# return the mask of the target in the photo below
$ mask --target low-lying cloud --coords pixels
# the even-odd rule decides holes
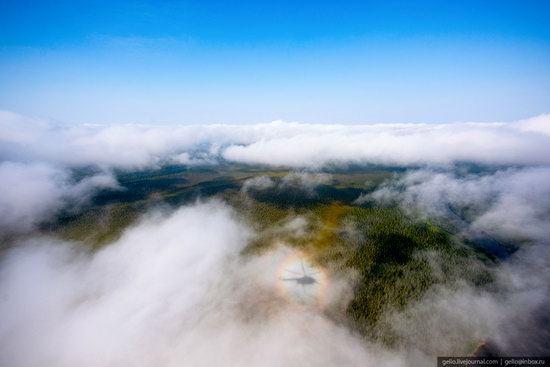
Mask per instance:
[[[549,339],[550,335],[550,294],[550,252],[548,246],[539,244],[532,247],[522,248],[514,257],[494,271],[495,281],[490,290],[476,288],[460,283],[453,286],[435,286],[418,301],[412,303],[401,312],[389,312],[385,317],[386,327],[396,333],[407,347],[413,350],[418,349],[429,355],[437,356],[450,355],[467,355],[472,353],[476,346],[485,343],[495,355],[530,356],[547,356],[550,351]]]
[[[427,217],[443,217],[459,225],[464,224],[469,234],[474,236],[480,232],[503,239],[518,241],[526,240],[546,243],[550,237],[550,184],[550,167],[529,167],[527,168],[509,168],[490,173],[460,175],[453,171],[436,171],[427,169],[410,171],[397,180],[392,180],[374,192],[360,197],[356,202],[361,203],[369,201],[381,203],[397,203],[407,210],[415,210]]]
[[[3,160],[22,161],[41,161],[67,165],[98,165],[102,167],[141,168],[172,161],[193,164],[220,159],[238,163],[304,168],[321,167],[333,164],[445,165],[465,161],[483,164],[506,165],[533,165],[550,164],[550,117],[546,115],[513,123],[400,124],[341,125],[289,123],[279,122],[251,125],[184,125],[162,126],[128,125],[62,125],[43,120],[33,119],[3,111],[0,115],[0,156]]]
[[[275,285],[279,280],[275,273],[282,257],[276,252],[264,257],[245,259],[238,255],[254,235],[246,225],[240,222],[229,208],[216,201],[182,208],[169,215],[152,215],[124,234],[121,239],[94,253],[84,252],[74,245],[47,238],[35,238],[21,244],[2,259],[0,276],[0,364],[13,367],[38,365],[43,366],[178,366],[182,364],[194,366],[329,366],[336,365],[359,366],[374,365],[405,366],[401,356],[392,356],[387,350],[377,349],[324,315],[320,308],[291,303],[276,294]]]
[[[386,316],[387,327],[393,329],[410,347],[415,346],[432,355],[465,354],[465,349],[472,339],[489,342],[492,352],[510,355],[547,355],[550,351],[548,341],[550,337],[550,245],[550,185],[550,168],[546,167],[505,168],[494,172],[462,174],[452,170],[436,170],[430,169],[412,170],[397,179],[391,180],[373,192],[362,195],[357,200],[358,204],[398,205],[414,218],[442,219],[457,229],[460,235],[470,239],[496,239],[505,243],[523,244],[513,255],[490,271],[495,278],[489,290],[476,288],[464,283],[433,287],[421,300],[414,302],[402,312],[392,312]],[[484,248],[488,251],[500,254],[493,248]]]
[[[64,208],[76,206],[85,202],[95,190],[102,188],[117,188],[116,179],[109,173],[97,173],[76,181],[72,178],[67,170],[56,168],[50,165],[42,163],[32,163],[28,164],[9,162],[1,162],[0,167],[0,222],[0,239],[3,234],[25,232],[31,230],[38,224],[56,215]]]
[[[297,172],[292,172],[279,179],[275,179],[268,176],[258,176],[245,180],[242,186],[241,191],[245,193],[251,190],[261,191],[266,190],[296,190],[300,191],[307,196],[315,196],[315,190],[319,185],[329,183],[333,177],[329,174],[323,173]]]

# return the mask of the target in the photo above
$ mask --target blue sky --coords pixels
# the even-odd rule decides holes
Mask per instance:
[[[249,123],[276,120],[346,123],[397,122],[508,121],[550,112],[550,2],[546,1],[279,1],[275,2],[245,1],[236,2],[208,1],[4,1],[0,1],[0,109],[76,123]]]

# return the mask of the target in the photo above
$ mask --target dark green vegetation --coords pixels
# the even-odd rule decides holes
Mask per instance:
[[[397,208],[364,207],[338,202],[330,204],[320,204],[312,208],[294,207],[288,209],[292,214],[278,206],[249,200],[247,209],[250,217],[255,219],[260,228],[279,226],[283,228],[289,217],[299,215],[307,218],[306,235],[295,237],[280,231],[265,231],[249,248],[250,252],[259,252],[268,248],[277,240],[295,246],[310,256],[315,261],[334,272],[348,272],[353,268],[360,276],[354,287],[354,297],[347,309],[349,326],[368,336],[390,343],[397,342],[390,328],[378,324],[384,312],[404,308],[409,302],[418,300],[430,287],[440,283],[450,287],[456,281],[466,282],[477,287],[486,287],[492,283],[491,267],[495,264],[491,258],[443,228],[424,221],[417,221],[406,216]]]
[[[465,245],[456,237],[441,228],[426,222],[414,221],[404,216],[397,209],[363,208],[351,208],[347,218],[355,223],[363,237],[362,242],[346,259],[345,265],[358,270],[361,274],[363,281],[356,287],[355,296],[348,310],[353,319],[362,321],[356,324],[365,332],[376,333],[385,333],[384,337],[388,339],[387,330],[374,327],[382,313],[390,308],[399,308],[414,300],[418,300],[429,287],[439,283],[448,283],[458,280],[466,281],[477,286],[483,286],[491,282],[491,273],[480,264],[491,262],[486,256]],[[338,237],[341,243],[346,243],[346,233]]]
[[[453,234],[452,225],[437,224],[408,217],[397,207],[378,207],[353,204],[359,195],[375,189],[380,183],[397,175],[400,171],[376,169],[368,170],[335,171],[315,186],[304,183],[284,183],[289,171],[231,167],[192,169],[181,167],[166,167],[159,170],[119,174],[121,189],[98,193],[90,205],[77,213],[65,213],[58,222],[47,225],[44,229],[71,240],[78,240],[95,248],[115,239],[143,213],[152,208],[175,207],[202,198],[215,197],[229,204],[257,230],[258,236],[245,251],[245,256],[261,253],[271,248],[278,242],[298,248],[314,261],[333,272],[351,272],[360,275],[354,287],[354,297],[348,306],[345,319],[361,333],[391,343],[397,341],[388,329],[380,326],[384,311],[401,308],[418,299],[433,285],[444,283],[448,286],[459,279],[481,288],[492,283],[490,270],[494,263],[490,256]],[[252,187],[243,192],[242,186],[247,179],[262,177],[270,183],[269,187]],[[300,225],[288,225],[300,217]]]

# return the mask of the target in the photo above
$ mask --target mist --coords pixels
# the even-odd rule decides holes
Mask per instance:
[[[546,243],[550,237],[550,228],[547,224],[550,220],[550,167],[527,167],[525,168],[508,168],[492,172],[461,174],[454,170],[433,170],[427,169],[411,170],[398,180],[392,180],[374,192],[359,197],[356,202],[361,203],[372,201],[382,204],[397,203],[408,212],[415,211],[426,217],[437,217],[446,219],[456,224],[463,229],[465,235],[473,236],[480,235],[491,235],[499,238],[520,241],[525,240]]]
[[[98,172],[78,180],[71,177],[69,170],[42,163],[31,163],[1,162],[0,169],[0,210],[3,214],[0,218],[0,236],[10,233],[23,233],[32,230],[40,223],[52,218],[62,210],[76,207],[86,202],[97,190],[107,188],[114,189],[118,188],[118,183],[112,174],[108,172]]]
[[[388,326],[406,340],[408,345],[417,345],[432,355],[445,355],[451,353],[462,355],[468,352],[458,346],[467,346],[473,335],[477,340],[489,342],[494,351],[511,355],[547,355],[550,351],[550,286],[550,228],[548,224],[550,220],[550,171],[548,167],[526,167],[465,174],[455,170],[411,170],[398,179],[389,181],[374,192],[360,196],[356,202],[362,204],[375,203],[379,205],[396,204],[419,221],[425,218],[440,220],[459,229],[461,236],[472,241],[495,239],[501,242],[490,242],[490,248],[485,248],[483,243],[477,245],[503,260],[498,267],[490,269],[495,281],[489,289],[478,289],[461,282],[450,286],[436,286],[419,301],[412,304],[405,311],[386,315]],[[506,245],[511,243],[523,243],[516,252],[514,247],[510,256]]]

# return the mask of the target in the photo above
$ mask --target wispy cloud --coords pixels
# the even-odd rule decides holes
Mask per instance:
[[[460,175],[452,171],[412,170],[399,179],[389,182],[372,193],[359,197],[359,203],[373,201],[384,204],[389,202],[401,205],[405,210],[418,212],[425,216],[445,218],[454,223],[465,224],[468,235],[475,236],[480,233],[489,234],[503,239],[519,241],[526,240],[544,242],[550,237],[550,229],[547,224],[550,219],[550,168],[546,167],[506,169],[491,173]]]
[[[69,171],[41,163],[24,163],[2,162],[0,166],[0,213],[0,240],[4,234],[27,232],[43,221],[51,218],[65,208],[85,203],[95,190],[102,188],[118,188],[117,180],[110,174],[102,172],[93,174],[78,181],[70,177]]]

